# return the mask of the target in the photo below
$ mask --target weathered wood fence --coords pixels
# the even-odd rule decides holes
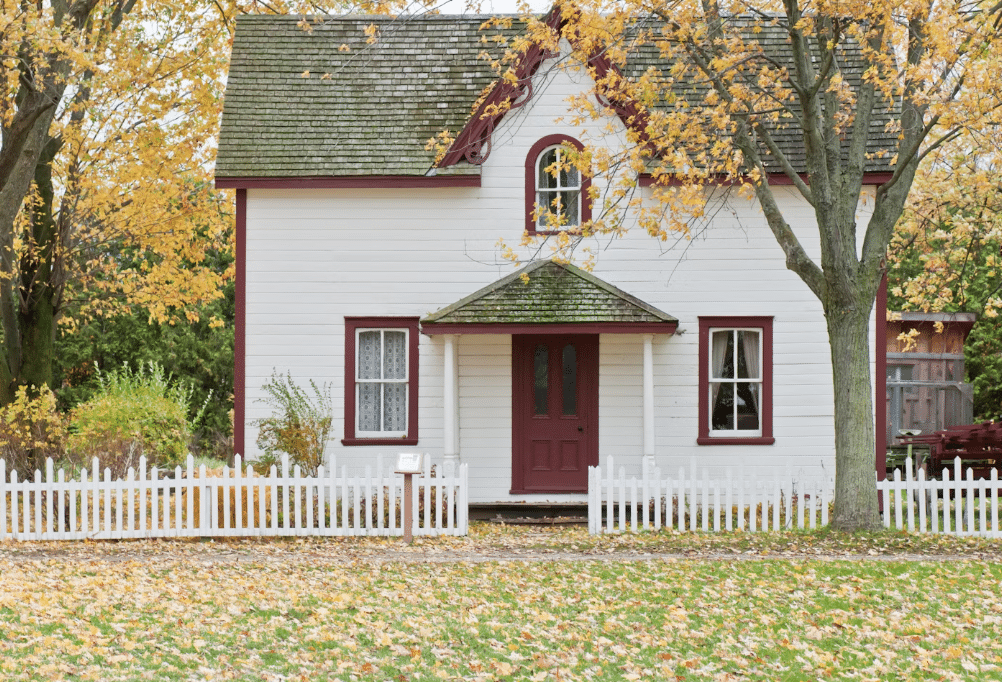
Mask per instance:
[[[203,465],[196,469],[190,455],[185,470],[178,466],[171,472],[147,467],[145,458],[140,459],[138,472],[130,468],[124,479],[111,480],[110,469],[101,470],[97,458],[75,478],[68,480],[63,469],[54,473],[52,460],[48,460],[44,480],[41,471],[34,471],[34,480],[19,481],[16,471],[7,476],[5,461],[0,462],[0,539],[46,540],[190,537],[403,535],[403,476],[394,474],[377,455],[374,469],[366,465],[364,475],[348,476],[344,465],[337,476],[334,468],[320,467],[316,477],[303,476],[297,465],[290,474],[288,458],[282,460],[281,472],[273,465],[268,476],[257,476],[249,463],[244,470],[238,455],[233,468],[207,471]],[[414,535],[465,535],[468,530],[468,465],[460,465],[453,476],[434,475],[426,456],[423,474],[413,476],[412,518]]]
[[[814,528],[828,524],[829,487],[826,481],[795,481],[791,474],[771,480],[745,478],[743,469],[726,469],[726,479],[710,479],[706,467],[699,473],[694,459],[688,471],[680,467],[677,478],[663,477],[660,468],[644,467],[641,477],[626,477],[624,466],[615,471],[613,457],[607,460],[604,476],[602,467],[589,467],[589,530],[592,534],[663,528],[688,531],[744,530],[750,532],[796,528]]]
[[[640,477],[626,477],[624,468],[615,469],[611,457],[604,468],[589,468],[589,529],[592,534],[664,528],[686,531],[744,530],[749,532],[814,528],[827,525],[831,495],[830,481],[796,480],[788,473],[768,480],[747,478],[742,469],[727,469],[725,479],[709,479],[707,468],[698,471],[694,460],[688,470],[681,468],[675,478],[663,477],[659,468],[645,468]],[[952,470],[944,468],[938,480],[928,478],[922,469],[915,470],[911,458],[906,459],[904,474],[897,469],[891,478],[876,483],[884,527],[912,532],[1002,537],[999,521],[1001,481],[997,469],[991,470],[989,479],[974,479],[971,467],[964,472],[959,456]]]

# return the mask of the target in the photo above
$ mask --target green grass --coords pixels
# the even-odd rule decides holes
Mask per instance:
[[[970,558],[924,561],[890,557],[872,561],[839,559],[841,553],[899,552],[984,555],[995,546],[985,541],[955,540],[907,546],[908,536],[881,534],[850,539],[829,533],[744,537],[744,544],[706,536],[659,534],[594,539],[578,530],[541,532],[477,526],[471,539],[422,540],[401,552],[399,540],[341,540],[0,545],[0,678],[13,680],[72,679],[406,680],[417,679],[655,680],[992,679],[1002,678],[1002,564]],[[573,552],[607,560],[402,562],[386,559],[436,557],[447,551],[486,554]],[[715,556],[776,555],[766,560],[660,558],[638,561],[630,557],[659,548]],[[829,552],[824,558],[777,558],[791,549]]]

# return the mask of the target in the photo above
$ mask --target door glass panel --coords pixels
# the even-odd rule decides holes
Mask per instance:
[[[547,346],[541,344],[536,347],[534,354],[534,415],[546,415],[548,412],[548,359],[549,351]]]
[[[562,354],[562,415],[575,415],[577,411],[577,372],[576,349],[574,345],[569,344],[564,347]]]

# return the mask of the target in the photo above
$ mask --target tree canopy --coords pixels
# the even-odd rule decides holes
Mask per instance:
[[[701,0],[601,2],[557,3],[565,22],[557,31],[544,20],[529,18],[529,40],[555,51],[565,37],[573,52],[571,62],[593,75],[599,102],[587,92],[572,103],[582,117],[627,112],[631,147],[623,155],[589,149],[576,160],[583,169],[590,167],[610,178],[605,195],[596,198],[595,220],[578,237],[564,236],[558,246],[568,250],[590,235],[617,234],[629,225],[628,213],[639,215],[639,227],[658,240],[689,235],[706,217],[706,206],[715,189],[727,184],[756,199],[788,265],[821,302],[829,331],[835,389],[836,477],[835,528],[876,528],[878,523],[874,471],[874,435],[868,339],[869,319],[885,268],[887,249],[922,162],[965,133],[998,127],[1002,110],[995,84],[1002,67],[999,37],[1000,6],[995,0],[964,2],[899,1]],[[793,187],[816,215],[821,259],[812,258],[784,214],[773,188],[777,183]],[[630,60],[643,51],[654,51],[658,63],[630,74]],[[654,178],[653,201],[637,191],[637,175],[649,171]],[[800,141],[801,159],[789,153],[779,140],[792,133]],[[888,173],[877,181],[867,176],[876,161],[883,161]],[[607,57],[613,68],[597,68],[596,55]],[[778,28],[783,41],[765,41]],[[513,46],[513,55],[525,50],[524,44]]]

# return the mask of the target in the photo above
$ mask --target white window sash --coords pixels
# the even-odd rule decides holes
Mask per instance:
[[[355,426],[355,438],[401,438],[407,436],[407,430],[390,431],[386,430],[372,431],[365,431],[361,429],[361,387],[365,384],[373,384],[381,386],[392,384],[400,384],[407,385],[409,381],[410,366],[409,364],[410,332],[409,328],[357,328],[355,334]],[[400,379],[381,378],[377,379],[363,379],[359,377],[359,350],[361,346],[361,335],[368,332],[379,332],[379,348],[380,376],[385,375],[385,332],[402,332],[404,336],[403,352],[404,356],[404,378]],[[380,426],[385,418],[385,391],[379,389]],[[409,423],[409,391],[404,391],[404,408],[405,422]]]
[[[709,329],[708,341],[711,345],[708,360],[711,366],[707,367],[708,387],[707,393],[708,407],[708,433],[710,437],[728,438],[741,437],[762,437],[762,420],[764,393],[764,361],[763,327],[714,327]],[[759,385],[758,396],[759,403],[756,407],[759,426],[758,429],[714,429],[712,422],[715,393],[712,386],[730,384],[735,385],[735,396],[737,385],[742,383]],[[755,332],[758,336],[758,378],[740,378],[736,376],[738,372],[738,341],[737,332]],[[734,378],[713,378],[714,372],[712,364],[712,341],[714,332],[726,332],[731,334],[733,353],[732,363]],[[733,412],[733,422],[736,426],[738,422],[737,401],[734,399]]]
[[[579,170],[578,172],[578,184],[571,186],[563,186],[559,171],[555,178],[557,187],[541,187],[540,176],[545,170],[540,167],[544,156],[554,149],[556,150],[556,161],[558,165],[563,164],[565,153],[562,145],[555,145],[546,148],[537,156],[535,167],[535,182],[537,203],[540,194],[555,195],[558,201],[562,193],[577,191],[577,208],[578,224],[572,225],[561,225],[559,229],[572,229],[578,227],[581,219],[582,203],[582,191],[583,179]],[[537,229],[549,230],[553,227],[547,224],[546,217],[552,210],[552,205],[548,202],[541,206],[544,210],[536,222]],[[558,206],[559,215],[566,216],[569,212],[562,204]]]

